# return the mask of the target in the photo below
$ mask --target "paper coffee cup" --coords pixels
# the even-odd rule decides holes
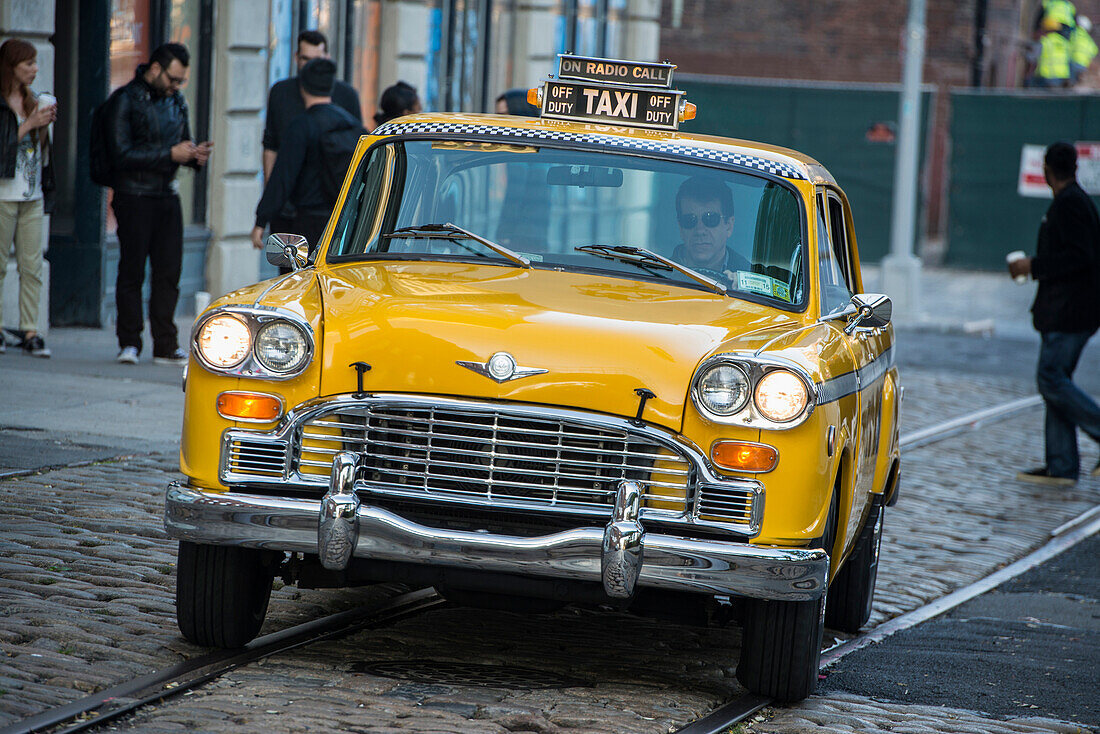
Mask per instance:
[[[48,93],[39,93],[37,99],[40,107],[45,108],[57,105],[57,98]]]
[[[1019,250],[1008,253],[1006,256],[1006,263],[1010,264],[1027,257],[1026,252]],[[1014,281],[1019,284],[1024,284],[1027,280],[1027,275],[1020,275],[1014,276]]]

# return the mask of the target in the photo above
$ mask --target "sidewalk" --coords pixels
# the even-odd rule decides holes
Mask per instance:
[[[46,337],[53,356],[48,359],[33,358],[10,346],[0,357],[0,442],[5,446],[0,459],[0,475],[10,471],[109,458],[121,455],[163,452],[174,454],[178,449],[183,410],[182,367],[153,364],[148,347],[138,365],[119,364],[115,360],[118,349],[113,329],[75,328],[52,328]],[[176,318],[181,344],[185,346],[190,333],[191,317]]]
[[[1038,342],[1039,338],[1031,324],[1030,306],[1034,298],[1037,285],[1033,280],[1019,285],[1002,272],[954,270],[941,268],[924,268],[921,272],[917,312],[912,315],[895,311],[895,323],[900,330],[907,328],[1000,337]],[[876,292],[880,282],[880,268],[876,264],[863,267],[865,291]]]

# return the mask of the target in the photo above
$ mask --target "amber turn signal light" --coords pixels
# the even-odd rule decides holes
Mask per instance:
[[[745,442],[725,441],[719,441],[712,446],[711,457],[715,464],[725,469],[758,473],[772,471],[778,462],[778,451],[773,447],[762,444]]]
[[[278,420],[282,413],[282,401],[277,397],[261,393],[241,392],[224,392],[218,395],[216,405],[218,414],[226,419],[255,422],[272,422]]]
[[[695,119],[697,111],[697,107],[695,104],[688,102],[684,102],[679,117],[679,121],[682,122]]]
[[[541,108],[541,89],[538,87],[528,89],[526,97],[528,104],[529,104],[537,108]]]

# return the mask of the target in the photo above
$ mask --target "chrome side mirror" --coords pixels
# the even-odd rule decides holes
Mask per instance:
[[[892,301],[887,295],[868,293],[852,295],[851,302],[856,310],[854,316],[845,329],[845,333],[850,335],[858,328],[879,328],[889,324],[892,316]]]
[[[278,267],[288,267],[295,271],[303,268],[307,265],[309,248],[307,239],[300,234],[274,233],[268,236],[265,245],[266,260],[271,264]]]

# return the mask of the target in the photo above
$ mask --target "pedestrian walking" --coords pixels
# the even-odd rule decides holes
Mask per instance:
[[[212,147],[212,142],[193,143],[189,126],[187,104],[180,89],[189,79],[189,52],[182,44],[166,43],[153,51],[148,63],[140,65],[131,81],[108,100],[104,113],[104,128],[113,171],[113,211],[117,220],[120,255],[115,295],[117,310],[116,332],[120,349],[117,362],[136,365],[142,350],[142,289],[147,259],[151,268],[149,319],[153,343],[153,362],[164,364],[186,364],[187,353],[180,349],[174,318],[182,260],[182,210],[174,178],[180,164],[198,169],[207,163]]]
[[[377,127],[397,117],[422,112],[422,106],[415,88],[403,81],[398,82],[385,89],[380,98],[379,109],[373,117]]]
[[[1100,444],[1100,406],[1073,382],[1073,374],[1085,345],[1100,326],[1100,214],[1089,196],[1076,181],[1077,151],[1070,143],[1058,142],[1046,148],[1043,175],[1055,196],[1040,225],[1035,256],[1012,260],[1008,265],[1011,276],[1029,275],[1039,283],[1032,309],[1034,327],[1040,332],[1041,342],[1037,372],[1037,384],[1046,406],[1045,433],[1046,466],[1018,473],[1019,480],[1054,486],[1068,486],[1075,483],[1079,474],[1079,459],[1076,429],[1080,429]],[[1099,462],[1091,471],[1091,476],[1100,476]]]
[[[272,225],[273,231],[285,231],[305,236],[312,252],[317,246],[338,197],[339,190],[358,139],[367,133],[361,122],[333,101],[336,66],[329,58],[318,58],[310,61],[300,70],[298,81],[305,112],[290,122],[285,131],[278,156],[256,211],[255,225],[251,234],[252,244],[258,249],[263,247],[263,233],[266,226],[276,219],[289,201],[295,214],[285,230]]]
[[[299,76],[295,76],[280,81],[273,85],[269,91],[263,140],[263,168],[265,185],[270,178],[290,122],[306,110],[300,90]],[[327,40],[324,34],[315,30],[305,30],[298,35],[295,60],[298,72],[310,61],[317,58],[329,58]],[[343,109],[357,121],[362,121],[362,112],[358,93],[351,85],[336,79],[331,95],[333,104]],[[294,229],[294,211],[289,200],[284,210],[276,214],[270,222],[271,231],[305,234]]]
[[[19,328],[15,333],[20,337],[19,346],[29,355],[49,358],[50,352],[39,332],[39,309],[43,272],[44,215],[52,208],[54,181],[48,127],[57,117],[57,101],[44,94],[36,94],[31,88],[38,71],[36,47],[23,39],[9,39],[0,46],[0,327],[3,326],[3,288],[10,252],[14,244],[19,284]],[[6,350],[6,338],[0,329],[0,353]]]

